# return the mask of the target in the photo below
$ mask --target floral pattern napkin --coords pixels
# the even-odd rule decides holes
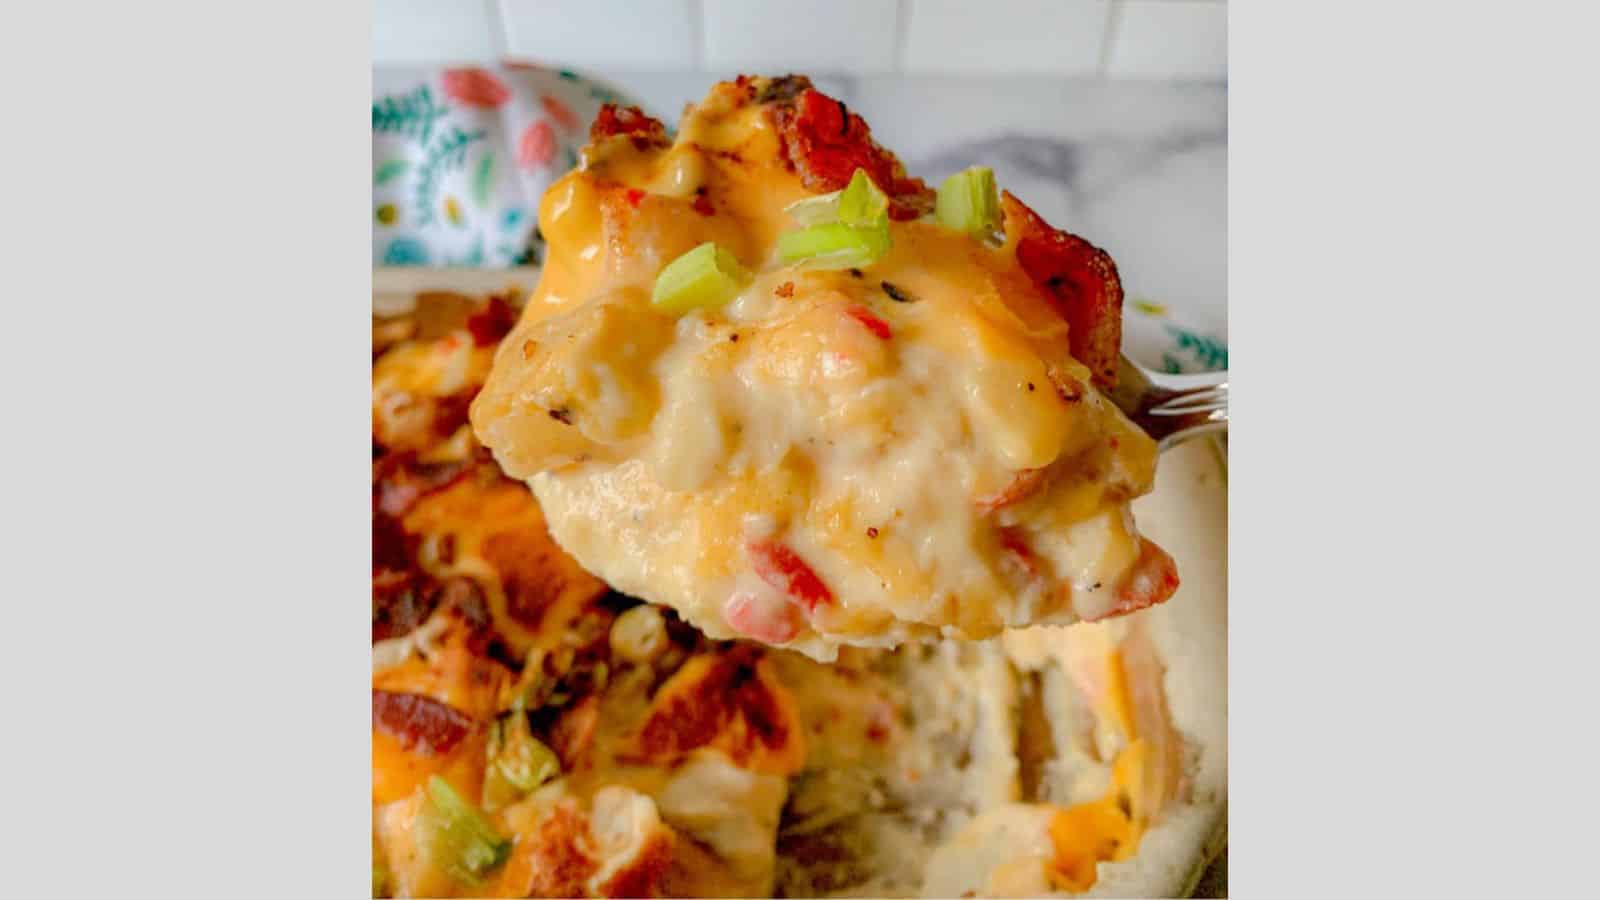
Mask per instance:
[[[570,71],[507,63],[502,66],[447,69],[374,69],[372,110],[373,264],[498,268],[539,263],[543,245],[537,231],[537,203],[547,186],[575,165],[589,125],[603,102],[629,102],[610,88]]]

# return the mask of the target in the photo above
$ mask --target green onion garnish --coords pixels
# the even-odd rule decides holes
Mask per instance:
[[[844,191],[840,190],[829,193],[805,198],[786,207],[784,211],[802,225],[810,225],[823,224],[837,221],[839,216],[839,203]]]
[[[698,308],[714,308],[732,299],[749,280],[749,275],[731,253],[711,242],[706,242],[674,260],[661,270],[655,283],[652,296],[652,305],[667,313],[682,314]]]
[[[427,782],[427,801],[424,805],[421,817],[429,835],[435,863],[451,877],[468,886],[478,886],[487,872],[504,862],[510,852],[511,842],[502,837],[480,811],[464,799],[442,778],[436,775]]]
[[[947,227],[981,238],[990,238],[999,228],[999,212],[998,197],[992,170],[986,167],[973,167],[948,177],[938,189],[936,215],[939,222]]]
[[[839,199],[838,220],[843,224],[855,226],[877,226],[887,221],[888,197],[873,181],[863,169],[857,168],[846,188],[842,191]]]
[[[821,269],[842,269],[866,267],[880,259],[892,245],[886,219],[879,227],[860,227],[837,223],[822,224],[780,234],[777,245],[781,259],[786,264],[799,264],[802,268]]]
[[[555,753],[531,734],[527,717],[519,704],[514,705],[511,716],[495,722],[490,731],[483,793],[485,808],[494,811],[520,799],[543,783],[560,774],[560,763]]]
[[[846,188],[826,194],[805,198],[786,207],[785,212],[801,224],[807,226],[837,222],[855,226],[876,226],[887,220],[888,198],[863,169],[857,168]]]

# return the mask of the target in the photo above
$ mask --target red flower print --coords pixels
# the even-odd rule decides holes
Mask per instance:
[[[538,121],[529,126],[523,131],[518,144],[518,162],[522,167],[530,169],[548,165],[553,160],[557,148],[554,130],[547,121]]]
[[[541,104],[546,113],[552,118],[566,131],[572,131],[578,128],[580,123],[577,116],[569,107],[553,96],[546,94],[540,97]]]
[[[506,102],[510,97],[510,90],[491,73],[481,68],[449,69],[442,74],[442,86],[448,96],[465,105],[478,108],[494,108]]]

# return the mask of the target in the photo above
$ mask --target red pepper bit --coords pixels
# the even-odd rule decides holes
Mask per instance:
[[[817,574],[794,550],[779,542],[767,540],[749,542],[745,547],[756,574],[770,586],[784,593],[808,612],[812,612],[820,605],[830,605],[835,601],[831,591]]]
[[[645,195],[645,191],[635,188],[631,188],[626,191],[626,199],[632,207],[637,208]]]
[[[708,197],[703,194],[697,194],[692,204],[693,209],[698,213],[704,216],[711,216],[716,213]]]
[[[853,305],[846,308],[846,313],[858,321],[881,340],[889,340],[892,336],[892,332],[888,324],[865,307],[858,305]]]

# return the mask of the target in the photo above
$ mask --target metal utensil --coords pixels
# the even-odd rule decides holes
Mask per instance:
[[[1161,451],[1192,437],[1225,432],[1228,426],[1228,403],[1229,387],[1227,371],[1187,374],[1162,374],[1146,370],[1122,355],[1119,363],[1117,387],[1108,394],[1115,404],[1157,442]]]

